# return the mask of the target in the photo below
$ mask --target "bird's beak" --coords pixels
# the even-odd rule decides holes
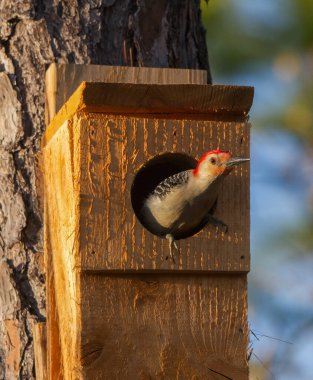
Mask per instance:
[[[243,163],[250,161],[250,159],[246,158],[231,158],[228,162],[227,160],[226,167],[231,167],[242,164]]]

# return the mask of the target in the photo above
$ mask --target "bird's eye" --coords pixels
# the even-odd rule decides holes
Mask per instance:
[[[213,156],[210,160],[211,164],[215,165],[216,164],[216,160]]]

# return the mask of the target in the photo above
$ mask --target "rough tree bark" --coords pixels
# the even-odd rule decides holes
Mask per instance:
[[[204,30],[201,23],[199,1],[185,0],[79,0],[27,0],[15,2],[4,0],[0,2],[0,285],[0,379],[34,379],[35,375],[32,339],[32,326],[34,322],[45,320],[45,280],[43,270],[42,235],[42,218],[38,196],[40,184],[36,178],[36,171],[41,136],[44,129],[44,78],[45,66],[53,62],[68,63],[88,63],[114,65],[132,64],[142,66],[189,68],[209,70]],[[128,53],[125,59],[124,49]]]

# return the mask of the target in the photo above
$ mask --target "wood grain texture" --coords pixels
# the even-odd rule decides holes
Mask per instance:
[[[224,271],[249,272],[249,169],[247,165],[236,168],[223,183],[215,215],[230,226],[227,234],[217,230],[212,225],[208,226],[195,236],[178,241],[180,253],[175,264],[165,258],[168,256],[168,242],[152,234],[143,228],[133,212],[130,196],[130,189],[136,173],[145,162],[156,155],[165,152],[183,152],[197,158],[207,151],[218,147],[231,150],[235,156],[249,157],[249,124],[242,123],[183,120],[145,119],[81,113],[72,123],[79,125],[81,150],[80,162],[81,166],[80,189],[80,265],[83,270],[97,271],[102,270],[144,271],[148,270],[201,271]]]
[[[246,359],[246,351],[248,342],[246,282],[246,276],[169,275],[115,276],[83,275],[81,284],[82,294],[89,294],[81,301],[82,331],[82,348],[81,352],[82,378],[95,380],[110,379],[202,380],[228,378],[234,380],[248,380],[248,369]],[[220,376],[212,371],[219,372]]]
[[[42,322],[43,323],[36,323],[33,328],[34,349],[35,359],[36,380],[47,380],[47,350],[46,323]]]
[[[49,267],[50,314],[50,345],[50,378],[53,378],[53,367],[59,379],[123,379],[192,380],[226,378],[248,380],[246,356],[248,340],[246,275],[250,267],[249,244],[249,166],[237,167],[224,182],[218,201],[215,215],[229,225],[228,235],[209,226],[194,236],[179,241],[180,254],[175,264],[165,258],[169,254],[167,241],[150,234],[138,221],[131,206],[131,187],[136,173],[150,159],[165,152],[181,152],[197,158],[208,150],[216,148],[231,150],[234,156],[249,157],[250,126],[246,118],[253,95],[249,89],[241,104],[236,91],[229,87],[207,90],[207,99],[200,104],[213,112],[197,114],[186,104],[192,93],[186,92],[184,113],[178,96],[178,114],[167,113],[165,101],[154,94],[166,94],[167,88],[149,86],[152,102],[146,105],[150,111],[143,115],[144,109],[138,113],[108,112],[117,101],[121,101],[121,111],[133,94],[131,90],[123,99],[121,88],[114,93],[114,86],[105,84],[108,92],[101,98],[102,85],[90,84],[90,88],[96,89],[93,100],[86,97],[86,87],[81,87],[63,107],[63,119],[56,117],[47,131],[44,150],[45,192],[45,249]],[[99,108],[86,107],[93,102],[103,105]],[[108,108],[103,107],[104,97],[110,102]],[[151,104],[160,108],[157,114]],[[209,100],[209,92],[215,95]]]
[[[45,80],[46,112],[46,124],[48,125],[55,115],[83,81],[90,82],[125,83],[150,84],[207,84],[207,70],[173,69],[138,67],[117,66],[60,64],[52,63],[46,72]]]
[[[48,231],[49,220],[47,216],[47,211],[45,211],[44,247],[45,259],[46,292],[47,293],[46,302],[47,318],[46,322],[47,348],[46,352],[47,370],[47,379],[51,379],[55,378],[62,380],[62,355],[60,341],[59,321],[58,318],[56,298],[56,285],[54,279],[54,274],[52,256],[52,252],[54,252],[54,247],[51,243]],[[47,210],[47,204],[45,201],[45,210]]]
[[[48,269],[48,317],[49,330],[48,337],[48,363],[50,379],[54,379],[56,375],[68,374],[76,368],[77,358],[77,336],[80,330],[80,320],[78,316],[79,310],[77,303],[80,296],[79,274],[75,269],[77,261],[79,240],[77,235],[79,215],[77,194],[79,194],[78,188],[79,164],[73,162],[73,158],[77,154],[71,149],[78,144],[72,144],[73,132],[72,124],[70,120],[58,131],[50,145],[45,148],[44,157],[45,185],[45,232],[46,238],[45,247]]]
[[[132,209],[130,193],[132,183],[137,172],[146,161],[158,154],[165,152],[183,152],[197,158],[207,151],[218,147],[231,150],[234,156],[249,157],[249,139],[250,125],[245,122],[219,122],[207,120],[176,120],[114,116],[81,112],[69,122],[60,127],[45,149],[46,176],[48,190],[50,198],[47,205],[48,216],[50,211],[54,214],[50,228],[54,230],[62,227],[62,236],[53,236],[61,250],[68,246],[67,234],[78,239],[76,251],[71,253],[72,267],[77,266],[83,270],[98,271],[114,270],[119,271],[168,271],[179,271],[248,272],[250,267],[249,244],[249,169],[247,165],[236,168],[223,183],[215,215],[229,225],[229,232],[226,234],[209,225],[196,235],[179,241],[180,254],[175,264],[165,258],[168,256],[168,242],[152,234],[142,227]],[[71,222],[71,227],[64,229]]]
[[[187,114],[194,114],[196,118],[208,118],[209,113],[211,119],[223,120],[227,119],[246,120],[247,116],[252,104],[253,98],[253,87],[214,85],[193,85],[183,84],[165,85],[135,84],[95,83],[83,82],[70,98],[63,106],[54,118],[47,128],[45,135],[45,142],[46,144],[56,131],[64,122],[72,117],[79,111],[106,113],[127,114],[140,114],[142,115],[153,114],[171,115],[180,114],[180,116]]]

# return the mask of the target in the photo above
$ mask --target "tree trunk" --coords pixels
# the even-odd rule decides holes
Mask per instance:
[[[53,62],[66,63],[88,63],[114,65],[125,65],[203,69],[209,70],[204,30],[201,23],[199,1],[133,0],[64,1],[50,0],[26,0],[19,2],[4,0],[0,6],[0,259],[0,379],[35,379],[32,331],[33,322],[45,321],[45,280],[43,271],[42,232],[42,218],[40,204],[40,182],[36,178],[41,136],[44,129],[44,80],[45,66]]]

